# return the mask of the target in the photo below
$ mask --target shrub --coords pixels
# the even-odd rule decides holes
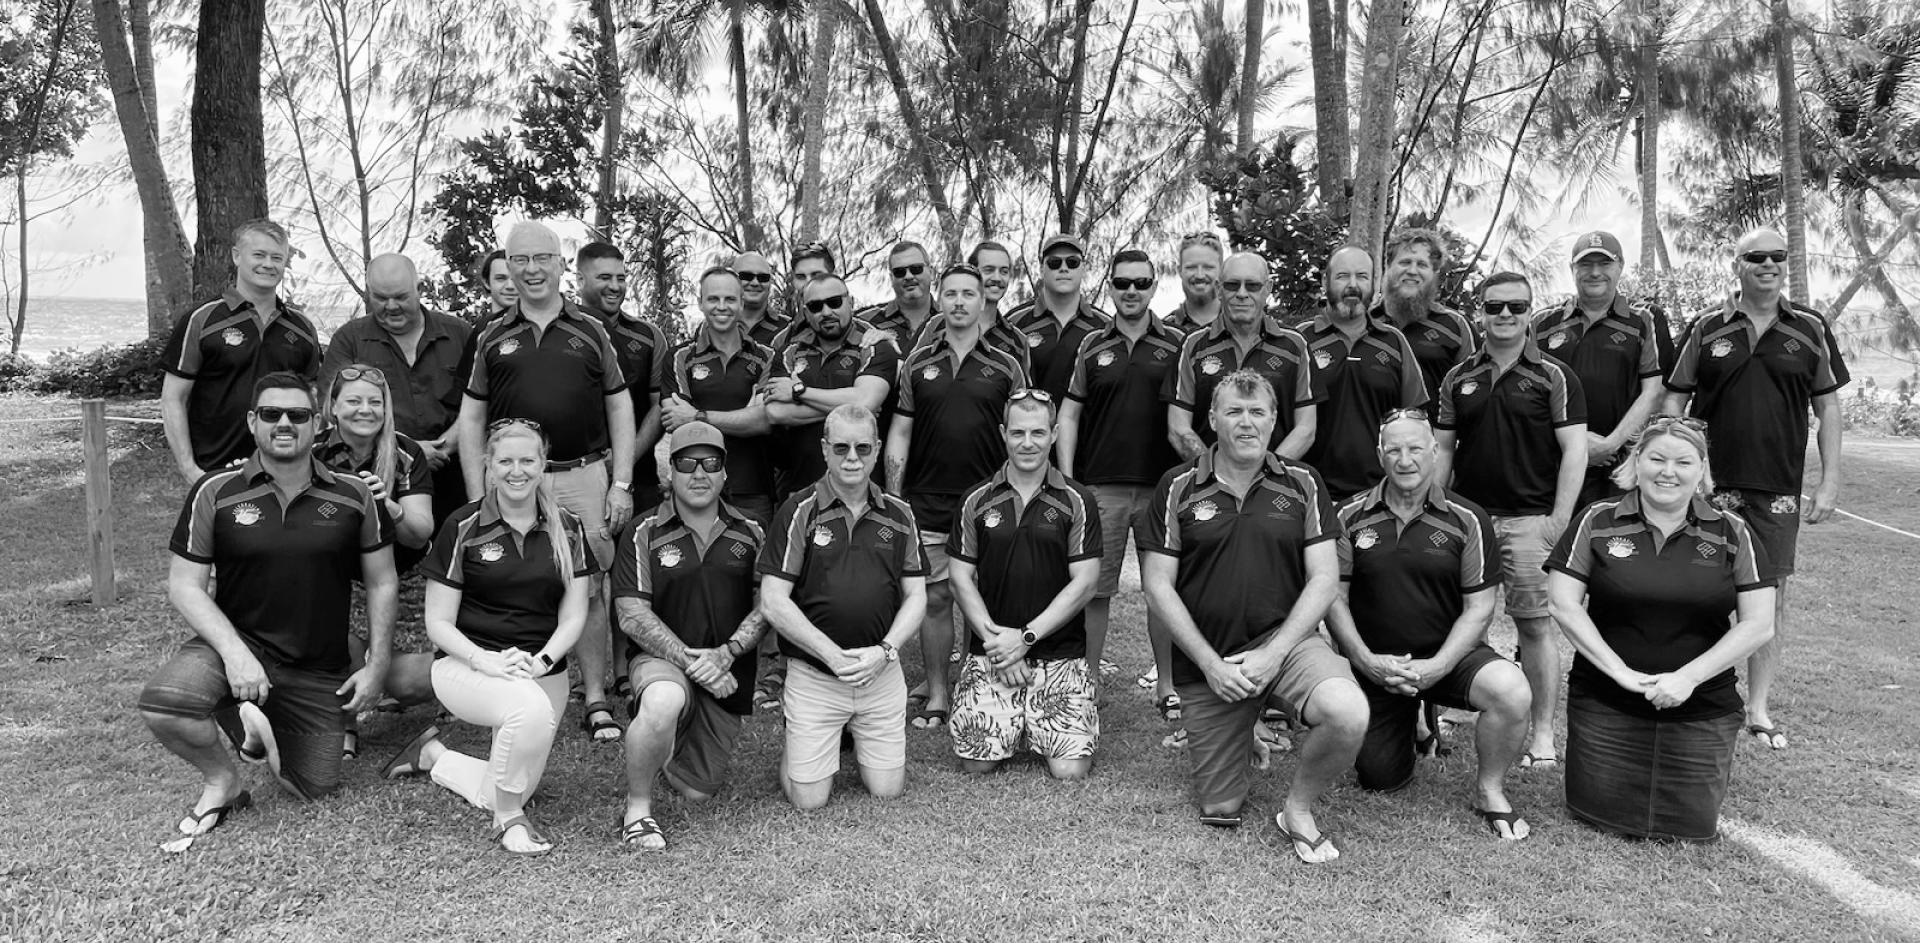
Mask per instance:
[[[1920,437],[1920,405],[1914,404],[1915,390],[1905,379],[1892,391],[1872,391],[1866,387],[1860,388],[1854,395],[1841,397],[1843,428],[1853,431],[1860,431],[1891,436]]]
[[[162,385],[161,357],[165,343],[164,339],[151,339],[128,345],[98,348],[90,351],[64,350],[53,353],[46,363],[37,367],[17,386],[37,393],[62,394],[83,398],[99,397],[150,398],[158,395]]]
[[[35,369],[33,361],[23,355],[9,353],[0,355],[0,393],[26,389],[28,381]]]

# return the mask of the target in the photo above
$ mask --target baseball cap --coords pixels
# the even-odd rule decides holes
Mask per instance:
[[[1058,233],[1047,237],[1041,242],[1039,253],[1044,256],[1055,247],[1066,246],[1084,255],[1087,253],[1083,243],[1078,237],[1064,233]]]
[[[673,456],[688,448],[699,446],[709,446],[718,450],[724,455],[726,451],[723,434],[713,425],[698,420],[681,425],[670,436],[669,456]]]
[[[1603,231],[1594,231],[1581,236],[1574,242],[1571,255],[1571,262],[1578,262],[1589,255],[1600,254],[1613,261],[1623,260],[1623,253],[1621,243],[1613,234]]]

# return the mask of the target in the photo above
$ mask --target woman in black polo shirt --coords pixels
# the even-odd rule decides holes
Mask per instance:
[[[522,420],[503,420],[490,430],[486,451],[487,487],[483,498],[456,511],[440,529],[427,560],[426,632],[443,654],[431,667],[433,693],[456,718],[494,729],[490,757],[482,759],[455,752],[441,743],[433,726],[416,736],[382,771],[388,778],[430,771],[433,780],[493,814],[492,836],[510,853],[544,855],[552,846],[523,812],[524,801],[539,785],[568,692],[565,657],[580,635],[587,613],[589,578],[595,569],[580,521],[557,504],[546,479],[547,444],[536,424]]]
[[[1712,491],[1705,428],[1697,421],[1663,416],[1648,425],[1613,476],[1625,495],[1595,502],[1582,511],[1546,563],[1551,615],[1579,652],[1569,677],[1565,788],[1568,813],[1589,825],[1628,837],[1690,841],[1714,840],[1743,709],[1733,669],[1773,634],[1774,588],[1760,577],[1759,549],[1740,516],[1714,509],[1705,499]]]
[[[432,537],[433,476],[429,465],[418,443],[394,429],[390,410],[391,392],[386,376],[377,368],[358,363],[342,368],[330,381],[328,403],[333,425],[314,446],[314,455],[333,471],[358,476],[368,484],[375,498],[383,503],[396,528],[395,568],[402,578],[391,644],[395,653],[431,652],[421,617],[426,581],[414,570]],[[353,600],[352,623],[354,631],[349,643],[353,671],[364,665],[368,633],[364,590],[356,583]],[[358,755],[358,717],[349,715],[343,739],[343,757],[350,760]],[[406,692],[393,687],[395,672],[388,672],[388,694],[407,701]]]

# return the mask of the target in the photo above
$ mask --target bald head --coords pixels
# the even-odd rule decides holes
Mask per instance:
[[[729,266],[741,278],[741,295],[743,308],[751,320],[757,321],[760,314],[766,308],[771,295],[773,272],[772,262],[760,252],[748,251],[736,255]]]
[[[419,302],[417,269],[410,259],[398,253],[387,253],[374,258],[369,264],[366,279],[368,312],[380,326],[396,336],[409,336],[421,328],[424,316]]]
[[[1328,261],[1324,275],[1324,290],[1329,311],[1340,323],[1350,325],[1360,318],[1364,317],[1373,297],[1375,276],[1373,260],[1368,252],[1358,247],[1348,246],[1335,251]]]
[[[1744,234],[1736,243],[1734,249],[1735,256],[1749,251],[1783,250],[1788,247],[1787,239],[1776,230],[1770,227],[1757,227]]]
[[[398,253],[388,253],[376,257],[369,263],[367,282],[370,290],[396,287],[401,285],[412,286],[417,284],[418,280],[417,268],[410,258]]]
[[[513,225],[504,243],[510,274],[515,284],[523,310],[542,312],[557,311],[562,303],[560,293],[561,277],[565,268],[561,241],[551,228],[538,222],[524,221]]]

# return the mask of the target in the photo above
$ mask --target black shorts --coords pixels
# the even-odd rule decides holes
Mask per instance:
[[[1760,546],[1759,575],[1762,580],[1774,580],[1793,575],[1800,522],[1801,500],[1799,496],[1744,489],[1717,489],[1712,496],[1712,503],[1717,508],[1736,511],[1748,524],[1755,543]]]
[[[1355,672],[1370,707],[1370,722],[1355,763],[1359,783],[1364,789],[1387,791],[1400,789],[1410,783],[1415,773],[1417,719],[1422,701],[1464,710],[1476,709],[1469,697],[1476,677],[1487,665],[1507,660],[1482,643],[1468,652],[1451,672],[1416,697],[1405,696],[1377,686],[1359,672]]]

